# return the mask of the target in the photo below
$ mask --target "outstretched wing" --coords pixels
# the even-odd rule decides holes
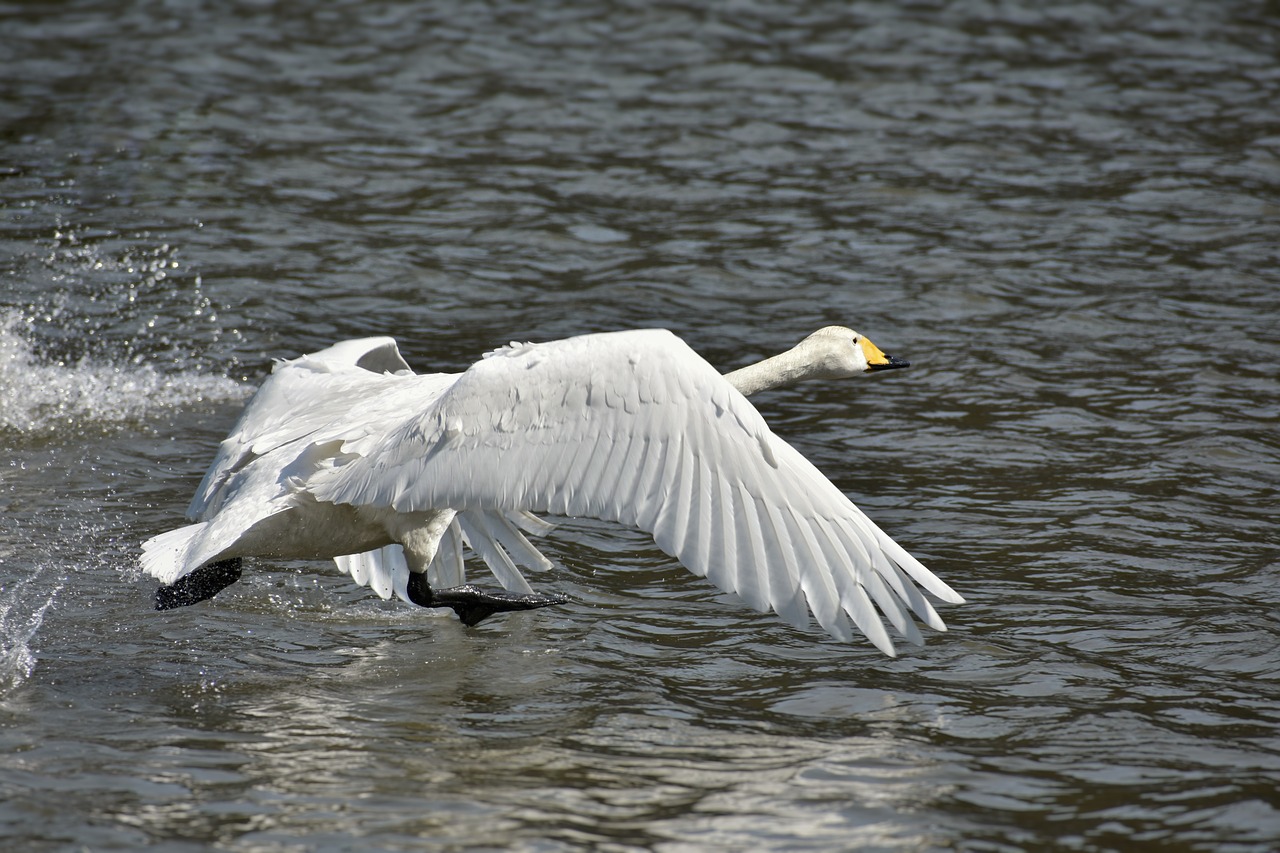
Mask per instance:
[[[875,606],[912,642],[922,641],[908,608],[934,629],[946,628],[916,584],[948,602],[963,599],[888,537],[797,451],[773,434],[751,404],[681,340],[667,332],[646,330],[585,336],[547,344],[514,346],[498,351],[469,369],[432,405],[343,466],[317,473],[309,486],[318,499],[410,511],[447,507],[462,511],[530,511],[615,520],[651,532],[660,548],[759,610],[772,609],[793,625],[807,625],[809,609],[824,629],[838,638],[850,638],[847,616],[887,655],[895,652]]]

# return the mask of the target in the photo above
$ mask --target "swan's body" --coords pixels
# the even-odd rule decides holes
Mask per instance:
[[[828,326],[789,352],[723,377],[670,332],[651,330],[601,334],[499,349],[461,374],[413,375],[389,338],[349,341],[276,367],[226,440],[187,513],[198,523],[158,536],[144,544],[143,567],[164,583],[157,607],[177,606],[210,596],[240,575],[232,562],[238,557],[328,558],[384,596],[454,609],[470,624],[496,610],[527,609],[564,600],[534,595],[514,563],[538,569],[551,565],[524,535],[550,529],[530,512],[603,518],[648,530],[662,549],[759,610],[773,609],[792,625],[807,626],[810,609],[822,627],[837,638],[851,637],[846,615],[885,653],[895,653],[872,600],[909,641],[922,641],[907,608],[936,630],[946,629],[915,583],[947,602],[963,599],[889,538],[792,447],[773,434],[743,395],[805,379],[850,376],[879,367],[901,366],[852,330]],[[461,585],[463,542],[478,552],[512,595],[495,596]],[[203,574],[211,580],[193,594],[184,584]]]

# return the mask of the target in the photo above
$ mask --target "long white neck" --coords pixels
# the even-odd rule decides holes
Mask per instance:
[[[803,343],[788,351],[728,373],[724,378],[734,385],[737,390],[746,397],[759,392],[787,386],[815,377],[815,364],[802,350]]]

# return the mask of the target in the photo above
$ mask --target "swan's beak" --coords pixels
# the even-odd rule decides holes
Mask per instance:
[[[859,340],[860,345],[865,353],[868,365],[868,370],[879,370],[908,367],[911,362],[888,355],[882,351],[868,339],[864,337]]]

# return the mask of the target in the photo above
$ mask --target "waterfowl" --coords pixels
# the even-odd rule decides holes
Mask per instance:
[[[358,582],[425,607],[450,607],[469,626],[496,612],[533,609],[564,602],[565,598],[533,592],[516,564],[540,571],[551,565],[524,533],[543,535],[552,528],[536,514],[602,518],[648,531],[662,550],[759,611],[771,610],[801,629],[813,618],[834,638],[852,639],[849,619],[885,654],[896,654],[880,613],[911,643],[924,642],[909,610],[936,631],[946,627],[921,589],[950,604],[964,600],[879,528],[802,455],[771,431],[745,395],[813,379],[837,379],[906,366],[851,329],[830,325],[786,352],[723,376],[679,338],[666,330],[622,331],[499,348],[460,374],[414,374],[390,337],[359,339],[277,364],[224,441],[187,512],[193,523],[144,542],[141,566],[164,585],[156,593],[157,610],[206,600],[240,577],[240,558],[333,559]],[[498,594],[464,582],[463,545],[480,555],[507,591]]]

